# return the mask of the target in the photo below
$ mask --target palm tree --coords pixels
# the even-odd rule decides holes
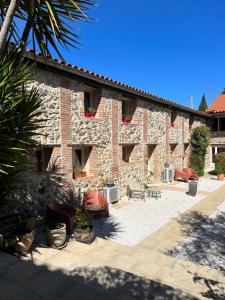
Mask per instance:
[[[30,153],[35,145],[35,135],[37,135],[37,129],[42,125],[39,116],[41,113],[40,107],[42,102],[41,92],[34,87],[27,89],[27,86],[30,81],[32,68],[25,63],[22,52],[15,48],[5,47],[4,52],[1,53],[0,66],[0,151],[0,185],[1,197],[0,202],[4,201],[14,190],[18,182],[18,175],[20,171],[24,170],[24,165],[27,161]]]
[[[9,33],[22,44],[23,48],[25,46],[30,36],[32,41],[33,49],[36,50],[37,46],[44,56],[51,56],[50,48],[54,49],[61,59],[62,57],[58,46],[68,47],[69,46],[76,47],[79,43],[79,38],[76,33],[77,25],[77,21],[85,21],[89,20],[87,13],[88,7],[94,4],[92,0],[32,0],[20,0],[22,1],[11,0],[8,7],[8,1],[4,0],[0,0],[0,20],[4,20],[0,33],[0,51],[3,46],[3,42],[6,40]],[[17,30],[15,20],[19,19],[24,25],[21,36]]]

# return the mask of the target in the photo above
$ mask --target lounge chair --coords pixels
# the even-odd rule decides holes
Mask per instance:
[[[183,171],[188,174],[189,178],[189,179],[194,180],[198,180],[199,178],[198,173],[190,168],[183,168]]]

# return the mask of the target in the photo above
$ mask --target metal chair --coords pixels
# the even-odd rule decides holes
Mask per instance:
[[[130,187],[128,184],[127,189],[127,196],[130,198],[139,198],[144,199],[146,194],[146,191],[144,190],[140,190],[130,189]]]

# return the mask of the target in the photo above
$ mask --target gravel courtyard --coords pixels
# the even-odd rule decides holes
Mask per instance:
[[[124,201],[122,205],[118,207],[110,206],[110,218],[106,219],[96,220],[93,224],[96,232],[99,237],[103,237],[119,243],[123,245],[134,246],[174,218],[178,217],[178,214],[183,212],[192,206],[200,200],[204,198],[204,195],[199,194],[195,197],[190,196],[184,192],[164,190],[162,193],[162,197],[157,199],[149,198],[144,201],[139,199],[131,199]]]
[[[174,251],[173,256],[186,260],[192,261],[200,264],[209,266],[213,268],[221,270],[225,273],[225,200],[204,222],[183,241]],[[195,218],[199,217],[196,214]]]

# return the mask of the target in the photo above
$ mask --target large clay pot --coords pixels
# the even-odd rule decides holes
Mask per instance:
[[[62,223],[62,224],[61,228],[50,229],[47,225],[46,228],[46,235],[47,245],[53,248],[58,249],[59,249],[65,246],[66,240],[66,224]]]
[[[20,254],[24,254],[28,252],[29,252],[30,249],[32,245],[34,239],[34,235],[35,233],[36,232],[32,231],[31,232],[21,235],[18,236],[18,240],[14,246],[13,247],[14,251]]]
[[[224,181],[224,174],[217,174],[217,179],[221,181]]]

